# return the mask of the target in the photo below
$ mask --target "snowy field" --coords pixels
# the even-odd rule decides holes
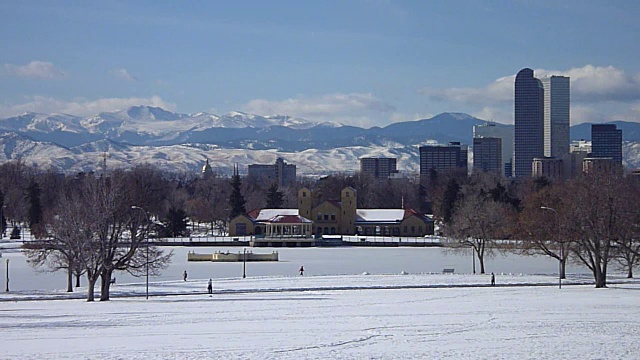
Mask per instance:
[[[85,302],[86,287],[66,294],[65,273],[40,273],[29,267],[19,250],[5,246],[3,250],[1,280],[6,276],[5,261],[10,258],[11,292],[0,292],[0,359],[423,359],[640,359],[640,281],[627,280],[620,274],[611,274],[609,289],[594,289],[592,277],[581,267],[572,264],[562,289],[558,289],[557,262],[545,257],[498,256],[487,260],[487,271],[496,273],[497,287],[489,287],[490,275],[473,275],[471,257],[464,254],[449,254],[438,248],[329,248],[279,249],[281,261],[274,263],[247,263],[247,279],[241,279],[242,263],[187,263],[186,252],[241,251],[237,248],[173,248],[175,255],[171,265],[161,276],[151,277],[149,300],[145,299],[145,280],[118,273],[118,282],[111,287],[111,302]],[[214,295],[206,295],[206,282],[213,277]],[[443,268],[455,268],[455,274],[441,274]],[[305,276],[296,275],[300,264],[305,266]],[[182,281],[181,274],[186,269],[189,273],[188,281]],[[250,249],[263,254],[273,249]]]
[[[637,359],[640,352],[640,283],[619,279],[607,289],[594,289],[592,285],[570,285],[589,280],[581,277],[568,280],[561,290],[556,287],[556,278],[549,276],[497,276],[498,286],[489,288],[487,275],[411,274],[405,275],[368,275],[261,277],[242,279],[215,279],[213,296],[206,295],[206,279],[152,283],[154,291],[147,301],[144,296],[144,284],[115,285],[113,301],[88,303],[81,299],[20,301],[18,294],[0,294],[0,330],[2,334],[1,359],[409,359]]]

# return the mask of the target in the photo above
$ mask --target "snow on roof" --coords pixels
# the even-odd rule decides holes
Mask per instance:
[[[306,223],[312,223],[312,221],[301,216],[297,215],[277,215],[272,218],[271,218],[266,222],[275,223],[289,224]]]
[[[254,219],[257,221],[266,221],[271,219],[279,215],[286,216],[299,216],[299,209],[261,209],[257,214]]]
[[[400,222],[403,220],[405,213],[405,209],[356,209],[356,222]]]

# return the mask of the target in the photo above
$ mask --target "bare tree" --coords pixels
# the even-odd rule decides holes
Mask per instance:
[[[167,266],[172,254],[163,255],[162,250],[147,248],[148,244],[143,242],[145,231],[140,221],[135,221],[136,217],[131,207],[136,205],[131,203],[127,197],[123,182],[126,178],[122,172],[115,172],[108,178],[97,179],[97,187],[93,194],[94,211],[96,222],[95,238],[98,243],[97,251],[100,255],[100,269],[101,288],[100,301],[106,301],[110,299],[110,288],[112,275],[115,270],[127,271],[134,275],[139,275],[141,268],[148,266],[152,269],[161,269]]]
[[[640,263],[640,184],[637,180],[628,176],[624,179],[625,197],[626,201],[620,202],[621,210],[620,223],[617,227],[617,244],[614,256],[615,261],[621,269],[626,270],[628,278],[633,278],[633,268]]]
[[[606,287],[608,266],[615,255],[620,226],[624,226],[625,204],[627,194],[622,177],[617,174],[598,172],[596,173],[588,174],[569,184],[568,190],[572,195],[572,200],[575,206],[567,207],[571,221],[568,225],[573,237],[571,250],[580,262],[587,266],[593,273],[596,288]]]
[[[478,193],[469,193],[462,199],[457,207],[451,223],[446,228],[446,232],[448,239],[446,245],[453,249],[472,249],[479,262],[481,275],[485,273],[485,257],[493,254],[497,249],[497,241],[508,236],[509,220],[513,215],[513,209],[508,205],[488,199],[485,195]]]
[[[565,187],[560,184],[545,187],[536,192],[529,192],[523,202],[523,208],[519,216],[517,236],[522,240],[519,252],[526,255],[537,255],[542,254],[559,260],[559,278],[566,279],[566,264],[569,257],[573,229],[569,228],[572,221],[571,213],[567,207],[574,205],[571,201],[566,201],[571,198],[571,194],[567,192]]]

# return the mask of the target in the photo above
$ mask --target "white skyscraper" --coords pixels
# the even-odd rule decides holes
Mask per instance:
[[[549,77],[543,78],[541,80],[544,90],[544,156],[549,157],[561,158],[569,153],[570,133],[570,77],[558,76],[553,75]]]

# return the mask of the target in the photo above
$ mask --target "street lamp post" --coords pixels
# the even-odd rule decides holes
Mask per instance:
[[[559,254],[559,273],[558,277],[559,281],[559,289],[561,289],[562,285],[562,263],[564,256],[564,247],[561,243],[560,245]],[[553,208],[544,206],[541,206],[540,209],[554,212],[554,213],[556,217],[556,223],[559,231],[559,215],[557,211]]]
[[[6,262],[6,292],[9,292],[9,260],[7,257]]]
[[[243,271],[242,278],[246,278],[246,248],[243,248]]]
[[[148,234],[146,234],[146,299],[150,298],[149,297],[149,239]],[[143,241],[144,239],[145,233],[147,233],[148,232],[149,228],[149,217],[147,211],[141,207],[135,205],[130,207],[133,209],[138,209],[143,211],[147,224],[147,228],[145,232],[144,234],[143,232]]]
[[[476,274],[475,251],[475,250],[472,246],[471,250],[472,258],[472,264],[473,274]]]

